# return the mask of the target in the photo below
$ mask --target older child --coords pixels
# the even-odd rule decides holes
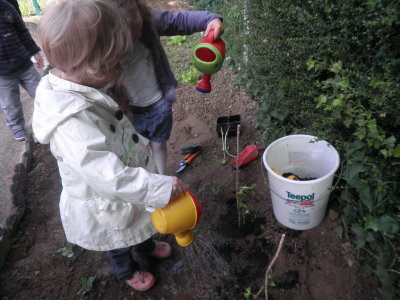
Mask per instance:
[[[132,121],[137,131],[150,140],[150,144],[156,164],[161,174],[165,174],[167,159],[167,150],[166,141],[169,139],[172,127],[172,105],[176,100],[175,90],[177,82],[172,72],[165,52],[160,41],[160,36],[188,35],[205,30],[205,36],[213,29],[215,39],[219,38],[224,30],[221,17],[210,13],[197,11],[191,12],[181,12],[173,13],[169,11],[162,11],[151,9],[141,0],[111,0],[118,4],[131,25],[133,38],[136,42],[133,49],[126,58],[127,65],[124,71],[123,85],[127,91],[129,112],[132,116]]]
[[[37,86],[41,78],[31,61],[31,55],[35,58],[38,68],[43,68],[43,60],[39,53],[40,49],[32,38],[23,21],[20,15],[17,11],[11,4],[4,0],[0,0],[0,105],[4,113],[5,123],[13,134],[15,140],[22,141],[26,139],[25,122],[21,101],[19,85],[21,84],[32,98],[34,98]]]
[[[119,109],[113,99],[98,90],[111,82],[120,73],[120,61],[131,51],[132,40],[126,22],[119,14],[118,8],[108,1],[100,0],[62,0],[45,11],[39,29],[39,37],[44,52],[53,68],[48,75],[44,77],[38,88],[33,117],[33,129],[36,137],[41,143],[50,144],[50,149],[57,160],[63,187],[60,202],[60,210],[63,227],[68,241],[90,250],[107,251],[114,272],[118,280],[123,280],[133,288],[142,291],[147,290],[155,284],[155,276],[148,272],[141,271],[131,255],[132,248],[159,258],[167,258],[171,253],[171,246],[163,242],[154,241],[150,238],[155,232],[147,208],[164,207],[171,198],[183,192],[185,184],[177,178],[155,174],[156,167],[147,150],[148,141],[137,133],[130,122]]]

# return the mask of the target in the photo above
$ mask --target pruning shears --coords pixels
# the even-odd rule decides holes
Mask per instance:
[[[181,160],[176,171],[176,173],[180,173],[181,172],[185,169],[187,165],[189,165],[198,154],[200,154],[200,151],[196,151],[198,152],[190,153],[189,153],[185,155],[183,160]]]

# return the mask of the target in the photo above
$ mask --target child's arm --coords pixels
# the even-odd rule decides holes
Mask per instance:
[[[216,19],[220,19],[222,26],[222,17],[213,13],[209,13],[204,11],[184,12],[179,12],[175,13],[168,11],[161,11],[153,9],[152,11],[158,31],[160,35],[165,35],[169,36],[174,35],[188,35],[206,30],[207,26],[212,20]]]

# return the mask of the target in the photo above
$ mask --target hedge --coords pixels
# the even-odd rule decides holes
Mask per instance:
[[[400,233],[400,71],[400,1],[315,0],[311,1],[279,0],[218,1],[206,0],[191,0],[200,9],[205,9],[220,13],[224,17],[225,31],[224,38],[228,46],[229,65],[236,71],[239,81],[260,105],[258,116],[259,124],[264,130],[264,141],[266,145],[279,137],[296,133],[310,134],[331,142],[340,153],[342,164],[342,173],[337,190],[332,196],[342,207],[340,223],[335,225],[335,230],[344,238],[354,241],[354,249],[360,262],[380,279],[382,294],[387,299],[400,297]]]

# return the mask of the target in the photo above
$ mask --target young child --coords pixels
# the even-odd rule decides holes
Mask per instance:
[[[5,123],[13,134],[15,140],[22,141],[26,139],[25,121],[21,103],[19,85],[21,84],[32,98],[34,98],[37,86],[41,78],[32,63],[31,56],[34,56],[38,68],[43,68],[43,60],[39,53],[40,49],[33,40],[20,15],[14,7],[7,0],[0,0],[0,105],[4,113]]]
[[[160,174],[165,174],[167,161],[167,150],[166,141],[169,139],[172,127],[172,105],[176,100],[175,90],[177,82],[172,72],[165,52],[160,41],[160,36],[188,35],[205,30],[205,36],[213,29],[215,39],[219,38],[224,30],[221,17],[217,15],[199,11],[191,12],[180,12],[174,13],[167,11],[152,10],[141,0],[109,0],[117,3],[121,8],[124,15],[128,20],[132,29],[132,36],[135,41],[133,49],[125,59],[127,65],[124,69],[123,85],[127,93],[129,113],[132,117],[132,122],[137,131],[150,140],[150,146]]]
[[[141,270],[130,254],[133,249],[159,258],[165,258],[171,255],[172,248],[169,244],[150,239],[156,232],[151,223],[151,216],[145,209],[165,206],[171,199],[184,191],[185,185],[178,178],[155,174],[156,167],[147,150],[148,141],[137,133],[130,122],[118,108],[117,103],[111,98],[98,90],[111,82],[120,73],[120,61],[131,51],[132,40],[126,21],[120,16],[118,8],[108,0],[62,0],[46,10],[37,33],[44,52],[53,68],[43,79],[38,87],[33,118],[33,127],[34,133],[39,142],[50,145],[51,152],[57,160],[63,187],[60,199],[60,210],[63,227],[68,241],[90,250],[107,251],[115,276],[137,290],[142,291],[150,289],[155,284],[155,275]]]

